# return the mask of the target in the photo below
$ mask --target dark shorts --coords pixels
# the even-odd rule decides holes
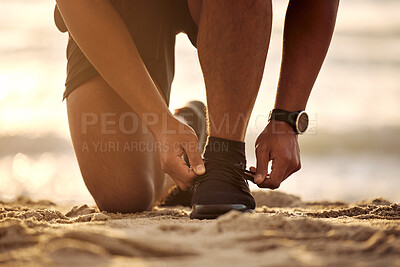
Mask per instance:
[[[168,104],[169,102],[172,81],[174,74],[174,58],[175,38],[178,33],[182,32],[186,33],[194,46],[196,46],[197,36],[197,27],[190,14],[187,4],[187,0],[109,0],[123,19],[127,26],[139,52],[153,80],[157,83],[165,97]],[[86,81],[99,74],[96,70],[84,55],[71,36],[69,36],[67,51],[67,69],[66,88],[64,94],[64,99],[74,90]],[[62,31],[66,32],[66,28],[56,7],[55,14],[55,19],[57,27]]]

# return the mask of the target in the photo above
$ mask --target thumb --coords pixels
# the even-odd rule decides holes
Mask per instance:
[[[176,157],[176,160],[172,162],[171,171],[168,173],[170,176],[183,191],[187,190],[191,185],[193,180],[197,177],[196,173],[186,165],[186,162],[180,157]]]
[[[284,180],[286,171],[287,170],[287,166],[285,163],[285,161],[279,158],[275,158],[273,161],[271,173],[271,179],[269,179],[261,186],[266,187],[272,189],[277,189],[280,185],[283,180]]]
[[[191,166],[193,170],[197,175],[201,175],[205,173],[205,169],[204,162],[198,149],[198,142],[194,142],[190,145],[187,143],[182,144],[182,146],[186,153],[189,160]]]
[[[269,156],[267,153],[267,151],[256,152],[257,163],[256,174],[254,180],[255,183],[258,184],[262,183],[265,179],[268,173],[268,168]]]

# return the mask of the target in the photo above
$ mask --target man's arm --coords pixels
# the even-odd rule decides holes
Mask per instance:
[[[148,126],[157,141],[169,147],[168,151],[159,151],[163,169],[184,189],[188,187],[196,175],[193,170],[188,168],[181,157],[183,152],[181,147],[197,147],[197,138],[193,130],[175,119],[170,112],[156,86],[149,74],[131,37],[127,28],[122,19],[108,0],[57,0],[57,5],[71,35],[87,57],[104,79],[130,106],[136,112],[141,119],[144,113],[151,113],[158,117],[159,123]],[[192,149],[186,149],[187,153],[192,166],[204,166],[199,151]],[[168,124],[168,129],[176,130],[176,134],[164,134],[162,130],[167,128],[162,122]],[[204,173],[204,167],[197,170],[198,175]],[[161,119],[167,117],[166,122]],[[189,146],[194,142],[196,146]]]
[[[275,108],[290,111],[297,111],[305,109],[311,90],[317,77],[329,47],[335,24],[339,0],[291,0],[288,7],[285,21],[282,62],[281,71],[275,104]],[[256,172],[255,181],[259,186],[273,189],[278,188],[283,180],[300,169],[300,152],[297,140],[297,136],[291,126],[284,122],[272,120],[270,122],[257,139],[256,146],[257,168],[251,168]],[[270,179],[266,179],[268,172],[268,162],[272,160]]]

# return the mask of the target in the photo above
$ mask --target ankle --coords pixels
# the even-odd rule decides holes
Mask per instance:
[[[245,143],[241,141],[236,141],[217,137],[209,136],[207,140],[204,156],[205,159],[217,159],[224,160],[228,162],[237,163],[241,163],[246,161],[245,154]]]

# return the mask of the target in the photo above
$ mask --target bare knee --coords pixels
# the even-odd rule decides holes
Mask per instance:
[[[72,140],[82,176],[89,191],[92,195],[101,211],[129,213],[147,210],[151,208],[155,196],[162,186],[163,177],[158,175],[161,170],[156,150],[143,151],[139,150],[134,145],[139,143],[150,144],[154,142],[153,136],[139,129],[133,133],[127,133],[121,129],[120,119],[123,114],[134,114],[133,110],[113,91],[103,79],[96,77],[85,83],[75,90],[67,99],[68,116]],[[105,113],[111,111],[114,115],[106,120],[111,123],[105,126],[104,122],[92,123],[84,130],[82,120],[84,114],[94,114],[98,117]],[[132,129],[134,122],[127,119],[124,129]],[[105,133],[104,128],[112,133]]]
[[[101,211],[105,211],[115,213],[132,213],[150,210],[152,207],[154,200],[154,190],[150,183],[142,183],[137,185],[133,188],[128,185],[125,187],[114,186],[110,185],[94,190],[88,187],[98,207]]]

